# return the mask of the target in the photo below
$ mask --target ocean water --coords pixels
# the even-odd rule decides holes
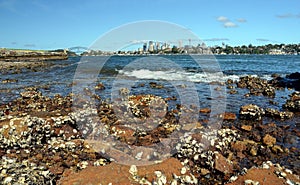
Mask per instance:
[[[35,87],[42,91],[43,95],[50,96],[57,94],[66,95],[79,89],[87,87],[91,89],[98,83],[102,82],[107,89],[95,91],[100,97],[109,101],[113,101],[113,94],[117,94],[120,88],[125,87],[129,89],[131,94],[152,94],[166,98],[174,96],[177,97],[177,101],[169,101],[170,107],[175,106],[188,99],[202,107],[211,107],[213,99],[218,99],[217,102],[226,106],[226,111],[233,112],[238,112],[240,106],[249,103],[255,103],[264,108],[269,107],[280,109],[288,97],[293,91],[288,89],[276,91],[276,98],[271,98],[260,96],[252,96],[248,98],[243,97],[249,90],[237,88],[238,93],[234,95],[229,94],[225,86],[213,85],[213,82],[224,82],[228,79],[238,80],[241,76],[252,75],[267,79],[271,79],[271,74],[278,74],[283,77],[288,74],[295,72],[300,72],[300,55],[284,55],[280,56],[270,55],[220,55],[214,56],[182,55],[164,55],[162,56],[115,56],[109,57],[105,56],[93,57],[72,57],[67,60],[61,61],[51,61],[54,66],[35,72],[29,71],[18,74],[0,74],[1,81],[5,79],[18,79],[17,83],[0,84],[0,104],[7,103],[18,97],[20,93],[28,87]],[[164,88],[152,88],[149,82],[157,84]],[[278,105],[270,104],[270,100],[278,102]],[[81,84],[74,87],[72,84]],[[195,91],[198,96],[195,98]]]

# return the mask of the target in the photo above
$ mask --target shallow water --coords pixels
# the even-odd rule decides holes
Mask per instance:
[[[180,102],[182,98],[188,98],[190,92],[197,92],[200,106],[205,107],[211,106],[211,102],[219,95],[219,103],[225,103],[227,107],[227,111],[234,112],[238,112],[240,106],[249,103],[254,103],[264,107],[271,107],[280,109],[288,96],[292,91],[286,89],[282,91],[276,91],[276,96],[274,99],[261,96],[252,96],[246,99],[243,95],[247,93],[248,89],[238,89],[238,94],[233,95],[227,94],[229,90],[223,87],[217,91],[214,86],[208,83],[215,81],[224,82],[228,79],[238,80],[240,76],[251,75],[256,75],[263,78],[271,79],[271,75],[275,73],[284,76],[291,73],[300,71],[300,55],[275,56],[265,55],[219,55],[215,56],[179,55],[166,55],[162,56],[118,56],[108,57],[104,56],[96,57],[72,57],[64,61],[50,61],[56,65],[37,72],[28,71],[20,74],[1,74],[1,81],[5,79],[18,79],[17,83],[0,84],[0,103],[6,103],[18,97],[20,92],[24,91],[25,87],[36,87],[47,96],[52,96],[55,94],[67,95],[80,86],[72,87],[71,84],[75,81],[80,81],[81,87],[92,87],[100,82],[104,84],[107,89],[95,92],[105,99],[111,99],[113,91],[117,91],[122,87],[126,87],[130,89],[132,94],[153,94],[164,97],[170,97],[174,96],[178,98],[176,102],[169,102],[174,105]],[[165,88],[151,88],[148,82],[155,82]],[[278,105],[273,105],[268,102],[271,100],[278,102]]]

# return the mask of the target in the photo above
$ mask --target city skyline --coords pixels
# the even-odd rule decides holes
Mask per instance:
[[[0,47],[13,48],[38,49],[45,49],[66,48],[74,46],[84,46],[89,47],[97,38],[115,28],[128,23],[145,20],[159,20],[174,23],[182,26],[196,34],[208,46],[220,45],[223,43],[234,46],[239,45],[260,45],[281,43],[286,44],[300,43],[300,39],[298,31],[300,27],[300,1],[292,0],[287,2],[279,0],[273,1],[268,0],[264,1],[255,0],[250,2],[243,2],[235,0],[223,1],[203,1],[189,0],[184,2],[178,1],[165,0],[139,1],[135,0],[127,1],[96,1],[92,0],[87,2],[79,1],[56,1],[48,2],[35,0],[31,1],[9,0],[0,0],[0,19],[3,25],[4,25],[0,31]],[[179,42],[180,38],[176,38],[173,42]]]

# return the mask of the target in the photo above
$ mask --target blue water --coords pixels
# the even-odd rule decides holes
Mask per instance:
[[[212,94],[216,94],[214,88],[216,87],[209,84],[214,81],[224,82],[228,79],[238,80],[240,76],[251,75],[256,75],[263,78],[271,79],[271,75],[275,73],[283,76],[295,72],[300,72],[300,55],[277,56],[263,55],[228,55],[206,56],[170,55],[163,56],[139,56],[87,57],[72,57],[64,61],[50,61],[55,65],[36,72],[29,71],[19,74],[1,74],[0,80],[7,79],[18,79],[17,83],[0,84],[0,104],[7,103],[18,97],[20,92],[24,91],[28,87],[35,87],[42,91],[43,95],[50,96],[57,94],[66,95],[70,93],[74,90],[71,85],[75,79],[80,79],[86,87],[93,89],[93,86],[100,82],[104,84],[107,89],[94,92],[104,99],[111,99],[116,85],[127,85],[130,89],[132,94],[153,94],[164,97],[176,96],[178,100],[174,102],[170,102],[171,106],[180,103],[180,90],[187,94],[196,89],[201,107],[207,107],[211,106],[210,101]],[[276,91],[276,97],[273,99],[260,96],[252,96],[246,99],[243,95],[247,93],[248,89],[237,89],[239,94],[233,95],[228,94],[224,86],[219,98],[226,102],[226,111],[238,112],[240,106],[249,103],[254,103],[264,107],[271,107],[281,109],[281,107],[292,90],[288,90]],[[150,87],[149,82],[155,82],[164,86],[162,89],[154,89]],[[269,103],[270,99],[280,103],[277,105],[273,105]]]

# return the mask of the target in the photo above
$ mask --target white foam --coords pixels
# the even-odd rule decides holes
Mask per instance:
[[[170,71],[153,71],[146,69],[140,69],[138,70],[128,71],[124,71],[122,70],[118,71],[120,76],[121,75],[130,77],[134,77],[140,79],[156,80],[177,81],[182,81],[201,82],[205,82],[207,83],[215,81],[220,82],[224,82],[228,79],[236,80],[240,79],[238,75],[225,75],[221,72],[209,73],[198,73],[182,71],[168,70]]]

